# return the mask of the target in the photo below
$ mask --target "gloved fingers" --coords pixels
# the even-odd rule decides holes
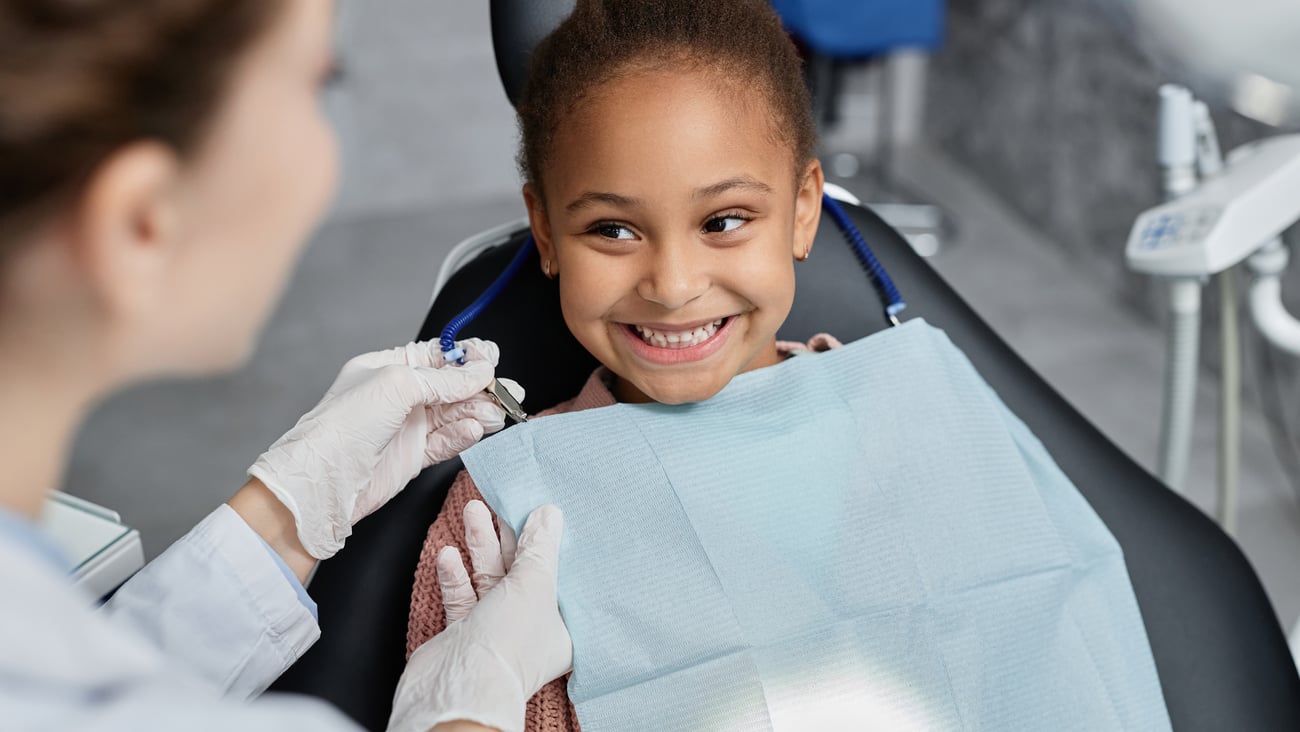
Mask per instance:
[[[477,597],[463,563],[460,553],[455,547],[447,546],[440,550],[436,558],[436,571],[441,592],[448,625],[466,617],[477,603]]]
[[[392,365],[405,365],[415,367],[440,368],[446,364],[438,341],[414,341],[403,346],[361,354],[350,359],[341,370],[348,373],[369,369],[376,369]],[[471,361],[485,361],[495,367],[499,360],[499,348],[494,342],[473,338],[457,342],[457,346],[466,352],[465,359],[467,363]]]
[[[550,504],[545,504],[533,510],[527,519],[518,540],[515,560],[511,569],[512,575],[523,571],[530,575],[539,574],[547,578],[552,594],[555,590],[555,578],[557,571],[560,542],[563,529],[563,515],[559,508]]]
[[[526,521],[519,538],[515,561],[504,583],[515,584],[520,596],[529,598],[529,610],[533,616],[531,654],[536,663],[529,668],[535,675],[525,678],[525,689],[533,691],[572,669],[572,642],[557,605],[557,571],[564,517],[558,507],[547,504],[534,509]]]
[[[348,373],[364,370],[378,369],[385,366],[398,365],[418,365],[409,361],[411,349],[417,347],[418,343],[411,343],[403,346],[361,354],[352,358],[344,366],[341,372]]]
[[[498,523],[500,527],[500,543],[503,567],[509,571],[514,562],[517,550],[517,543],[515,534],[511,526],[503,520],[498,517]]]
[[[424,467],[450,459],[479,441],[484,435],[484,428],[480,423],[472,419],[464,419],[452,423],[430,433],[426,442]]]
[[[456,342],[457,346],[466,352],[465,359],[467,364],[473,361],[485,361],[489,363],[495,368],[499,363],[499,347],[495,342],[476,338],[471,338]]]
[[[428,392],[424,400],[424,404],[448,404],[465,400],[486,389],[494,378],[494,366],[486,361],[477,360],[468,362],[462,366],[448,366],[440,368],[414,367],[413,371],[420,376]]]
[[[466,545],[470,557],[473,585],[479,596],[483,596],[497,585],[505,574],[501,546],[495,529],[490,511],[482,501],[473,500],[467,503],[463,511],[463,518],[466,535]]]
[[[439,368],[447,365],[440,343],[436,341],[421,341],[411,343],[404,347],[405,355],[404,364],[417,367]],[[475,338],[455,342],[456,346],[465,352],[465,361],[487,361],[495,368],[499,359],[499,349],[495,343]]]
[[[504,408],[491,396],[484,391],[463,401],[447,405],[433,405],[429,407],[429,430],[434,431],[454,422],[469,419],[477,421],[483,426],[485,434],[491,434],[505,428],[506,414]]]

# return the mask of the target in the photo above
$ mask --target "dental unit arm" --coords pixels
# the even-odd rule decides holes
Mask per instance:
[[[1127,243],[1126,258],[1134,271],[1160,276],[1198,278],[1217,274],[1249,258],[1300,218],[1300,134],[1279,136],[1248,144],[1232,152],[1225,166],[1192,191],[1140,214]]]
[[[1279,277],[1289,256],[1278,236],[1300,218],[1300,135],[1277,136],[1245,145],[1232,152],[1226,164],[1221,161],[1213,127],[1204,104],[1193,100],[1186,88],[1167,86],[1161,89],[1160,159],[1168,201],[1141,214],[1133,226],[1126,248],[1127,265],[1134,271],[1170,280],[1170,326],[1168,365],[1161,438],[1160,475],[1175,491],[1183,488],[1189,454],[1195,397],[1201,287],[1208,277],[1217,276],[1222,287],[1223,408],[1220,453],[1220,520],[1230,532],[1235,522],[1239,413],[1239,356],[1236,329],[1236,299],[1231,269],[1244,261],[1255,276],[1248,299],[1255,324],[1269,340],[1286,350],[1300,355],[1300,323],[1282,306]]]

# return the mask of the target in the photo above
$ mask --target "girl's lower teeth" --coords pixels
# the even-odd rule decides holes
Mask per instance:
[[[688,332],[662,333],[634,326],[633,329],[640,338],[648,344],[659,348],[672,349],[686,349],[700,344],[713,337],[726,319],[721,319],[709,324]]]

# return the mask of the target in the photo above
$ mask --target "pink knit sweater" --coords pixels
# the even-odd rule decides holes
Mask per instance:
[[[415,577],[408,629],[407,655],[445,628],[446,620],[435,568],[436,555],[445,545],[459,548],[468,569],[469,565],[462,515],[463,508],[469,501],[482,498],[468,472],[461,470],[450,489],[442,510],[430,529],[421,554]],[[575,712],[567,696],[567,678],[561,678],[545,686],[529,701],[526,716],[526,731],[531,732],[576,732],[580,729]],[[594,372],[576,397],[536,416],[540,417],[613,405],[616,401],[607,384],[610,373],[601,367]],[[778,348],[784,356],[829,350],[840,346],[840,342],[828,335],[822,334],[814,337],[808,344],[778,342]]]

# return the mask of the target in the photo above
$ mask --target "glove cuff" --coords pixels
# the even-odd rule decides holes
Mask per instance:
[[[446,631],[427,642],[413,654],[399,683],[388,728],[389,732],[426,732],[437,724],[454,721],[469,721],[506,732],[524,732],[527,701],[517,671],[491,649],[462,633],[464,623],[453,623]]]
[[[335,538],[332,531],[328,537],[319,531],[313,531],[303,514],[302,508],[294,497],[293,491],[285,487],[275,476],[263,459],[259,458],[247,471],[247,475],[262,482],[273,495],[288,508],[294,517],[295,528],[300,542],[307,553],[318,560],[326,560],[335,555],[343,546],[343,537]]]

